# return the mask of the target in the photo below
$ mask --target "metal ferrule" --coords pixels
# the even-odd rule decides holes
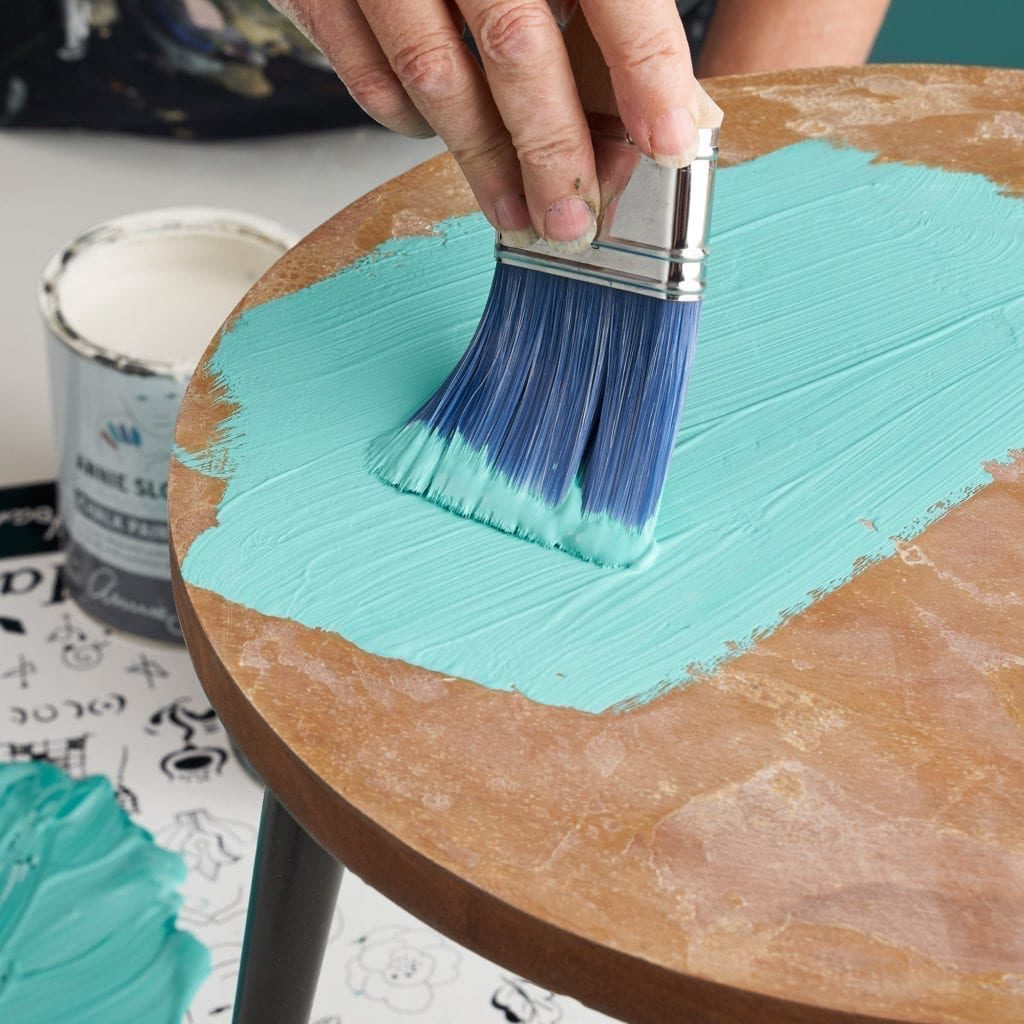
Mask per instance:
[[[593,243],[582,253],[567,255],[541,239],[524,249],[504,243],[499,235],[496,242],[496,259],[506,263],[674,301],[696,301],[702,298],[705,286],[704,275],[714,178],[718,151],[719,128],[699,128],[696,160],[682,170],[663,167],[641,153],[625,134],[593,133],[603,188],[612,192]],[[616,174],[625,184],[614,186]]]

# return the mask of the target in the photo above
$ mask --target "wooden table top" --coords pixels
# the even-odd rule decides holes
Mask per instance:
[[[266,782],[308,831],[365,880],[439,930],[511,969],[622,1019],[640,1022],[1024,1021],[1024,455],[991,468],[992,480],[908,541],[704,677],[630,709],[585,715],[366,653],[338,635],[265,615],[183,581],[177,568],[197,535],[215,525],[226,481],[204,473],[201,463],[230,411],[207,367],[216,339],[192,382],[179,418],[176,443],[190,458],[171,461],[170,518],[176,593],[189,648],[213,705]],[[879,158],[984,174],[1010,196],[1024,196],[1024,72],[974,68],[881,66],[734,77],[708,83],[726,113],[722,165],[744,162],[804,138],[824,138],[879,153]],[[238,311],[316,283],[392,237],[425,234],[440,220],[474,209],[473,200],[451,160],[442,156],[379,188],[314,231],[255,285]]]

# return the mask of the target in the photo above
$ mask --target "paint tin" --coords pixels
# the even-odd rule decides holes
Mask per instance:
[[[202,352],[243,294],[295,240],[277,224],[245,214],[208,208],[180,208],[137,213],[96,225],[53,256],[43,272],[39,301],[48,336],[51,383],[59,449],[58,498],[66,555],[65,578],[69,594],[87,613],[121,630],[154,639],[180,642],[181,634],[171,592],[167,521],[167,475],[174,423],[181,398]]]

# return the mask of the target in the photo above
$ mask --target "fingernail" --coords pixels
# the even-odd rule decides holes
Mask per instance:
[[[501,197],[495,204],[495,217],[503,242],[517,248],[525,248],[534,243],[539,237],[532,225],[528,208],[523,195],[511,194]]]
[[[697,146],[697,136],[695,122],[689,111],[682,107],[677,107],[665,112],[656,119],[650,133],[651,151],[656,162],[665,166],[676,168],[684,167],[691,163],[696,156]]]
[[[596,222],[593,210],[583,199],[577,196],[572,196],[554,203],[546,212],[544,222],[544,238],[555,250],[569,254],[579,253],[586,249],[594,239],[596,232]]]

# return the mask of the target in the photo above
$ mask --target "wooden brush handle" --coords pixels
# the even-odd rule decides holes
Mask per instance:
[[[575,80],[585,113],[618,117],[618,110],[609,70],[599,47],[578,5],[564,29],[563,38],[568,51]]]

